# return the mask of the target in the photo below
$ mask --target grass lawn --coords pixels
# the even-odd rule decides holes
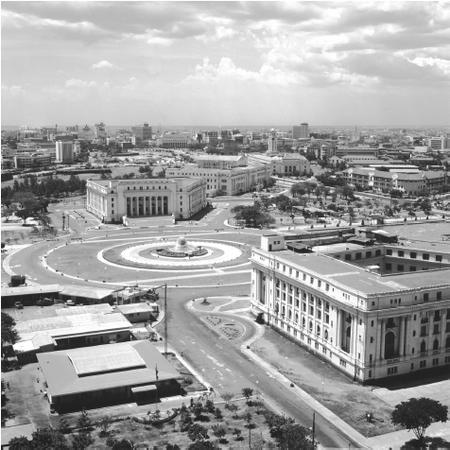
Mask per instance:
[[[293,342],[280,335],[270,328],[266,328],[264,336],[253,344],[252,349],[261,357],[270,363],[287,377],[360,432],[367,437],[391,432],[397,429],[390,423],[390,415],[393,408],[372,392],[372,387],[362,385],[352,381],[330,364],[321,360]],[[372,412],[374,419],[372,423],[367,422],[365,416],[366,412]]]

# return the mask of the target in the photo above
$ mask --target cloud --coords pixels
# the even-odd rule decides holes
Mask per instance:
[[[25,90],[22,86],[18,85],[2,85],[1,88],[4,93],[14,97],[18,96],[23,95],[25,94]]]
[[[94,87],[98,84],[94,81],[86,81],[79,79],[72,78],[65,81],[65,87],[70,88],[74,87],[85,88]]]
[[[94,69],[108,69],[116,67],[113,64],[106,60],[102,60],[98,62],[93,64],[92,67]]]

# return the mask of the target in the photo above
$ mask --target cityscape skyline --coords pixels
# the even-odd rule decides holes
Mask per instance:
[[[450,8],[447,2],[330,3],[318,2],[81,2],[2,2],[2,124],[38,125],[106,122],[135,124],[145,121],[158,126],[168,124],[196,127],[233,123],[249,126],[290,126],[307,120],[310,124],[329,123],[328,127],[362,126],[371,127],[442,126],[450,115],[450,105],[442,99],[450,83]]]

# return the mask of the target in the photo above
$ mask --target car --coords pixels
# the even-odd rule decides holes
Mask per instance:
[[[38,299],[36,304],[39,306],[47,306],[52,305],[54,304],[54,300],[50,298],[40,298],[42,299]]]
[[[17,301],[14,303],[15,307],[15,308],[19,309],[23,309],[24,307],[25,306],[21,303],[23,302]]]
[[[67,300],[65,304],[67,305],[65,306],[75,306],[75,302],[72,300]]]

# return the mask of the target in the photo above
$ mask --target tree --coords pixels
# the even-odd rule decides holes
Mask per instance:
[[[220,424],[217,424],[212,427],[213,434],[220,439],[224,437],[226,435],[227,431],[226,427],[225,426]]]
[[[209,439],[208,433],[206,428],[201,425],[197,424],[193,424],[189,429],[188,432],[188,436],[190,440],[195,441],[203,441]]]
[[[58,431],[51,428],[41,428],[32,433],[32,440],[33,448],[39,449],[58,450],[68,450],[69,448],[67,441],[64,435]]]
[[[248,405],[250,397],[253,395],[253,389],[249,388],[250,387],[246,387],[242,389],[242,395],[246,398],[246,402]]]
[[[1,312],[1,343],[2,347],[7,343],[13,344],[17,342],[18,338],[18,334],[14,327],[15,327],[16,323],[14,319],[7,313]]]
[[[28,440],[29,439],[24,436],[19,436],[21,437],[16,437],[11,439],[8,444],[10,450],[32,450],[33,446],[32,442]]]
[[[133,450],[134,446],[132,441],[125,439],[121,439],[123,440],[117,441],[115,442],[112,448],[114,450]]]
[[[82,431],[75,435],[74,435],[72,443],[72,448],[75,450],[84,450],[88,448],[93,442],[94,441],[92,437],[90,432],[86,431]]]
[[[231,210],[235,215],[235,220],[243,220],[246,226],[253,227],[265,226],[271,223],[274,223],[274,218],[270,214],[262,212],[260,208],[254,205],[252,206],[245,206],[239,205]]]
[[[78,428],[83,429],[81,430],[86,431],[90,429],[91,425],[92,425],[91,420],[86,410],[83,409],[79,418],[78,419],[77,424]]]
[[[297,183],[293,185],[292,184],[290,191],[293,197],[300,197],[306,194],[307,191],[303,183]]]
[[[101,420],[99,425],[100,425],[101,432],[100,430],[100,436],[107,436],[108,434],[109,429],[111,425],[111,418],[108,416],[104,416]]]
[[[316,446],[313,446],[310,430],[298,424],[294,423],[286,423],[281,427],[280,434],[279,438],[277,439],[280,450],[288,450],[295,449],[299,448],[307,450],[312,450]]]
[[[234,395],[232,393],[228,392],[224,392],[222,395],[222,397],[225,402],[225,408],[227,408],[229,407],[229,403],[231,399],[232,399]]]
[[[434,422],[447,422],[448,407],[443,405],[438,401],[428,398],[422,397],[420,398],[412,398],[405,402],[402,402],[396,406],[391,416],[391,420],[394,425],[400,425],[408,429],[413,431],[415,435],[420,442],[424,442],[424,435],[427,428]]]

